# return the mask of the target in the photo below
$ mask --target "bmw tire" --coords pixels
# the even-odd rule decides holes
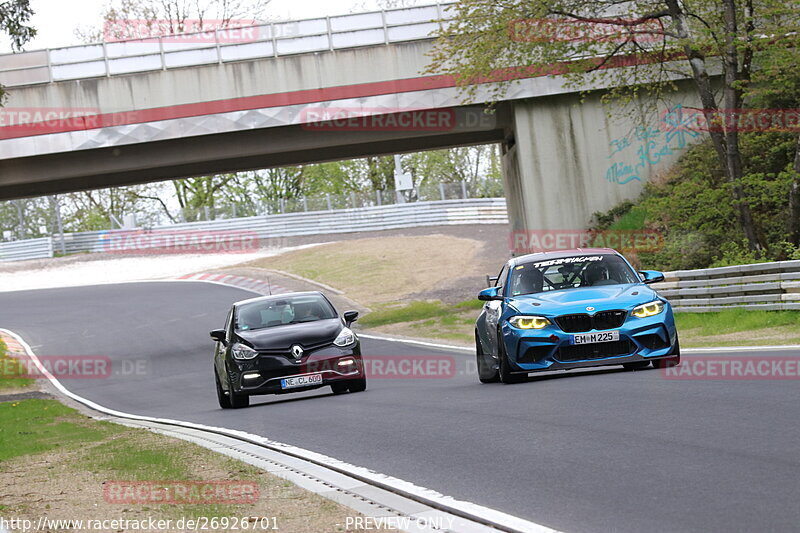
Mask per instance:
[[[476,348],[477,370],[480,383],[493,383],[499,381],[499,377],[498,370],[494,368],[494,364],[489,361],[490,357],[487,357],[483,352],[478,335],[476,330],[475,334]]]

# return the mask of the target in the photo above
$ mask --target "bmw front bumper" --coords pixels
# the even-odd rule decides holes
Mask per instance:
[[[550,325],[538,330],[526,330],[513,327],[505,321],[500,332],[514,373],[527,373],[543,371],[600,366],[649,361],[669,357],[675,347],[677,340],[677,334],[671,309],[667,309],[658,315],[646,318],[637,318],[629,315],[621,326],[612,330],[619,331],[619,341],[575,345],[571,342],[573,335],[580,333],[568,333],[559,328],[552,319]]]

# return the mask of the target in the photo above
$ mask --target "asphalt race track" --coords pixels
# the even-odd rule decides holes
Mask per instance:
[[[367,392],[333,397],[328,387],[303,394],[256,397],[251,408],[234,411],[218,409],[213,383],[210,329],[222,327],[229,303],[252,295],[248,291],[200,282],[151,282],[0,293],[0,326],[20,334],[40,356],[77,355],[109,356],[114,362],[114,375],[101,379],[62,379],[63,384],[74,392],[110,408],[138,414],[165,417],[242,430],[312,450],[565,531],[673,532],[684,531],[796,531],[800,524],[800,392],[797,380],[709,381],[666,380],[658,370],[626,371],[618,367],[538,377],[520,385],[480,384],[472,373],[474,356],[382,341],[362,340],[364,355],[393,355],[456,358],[456,375],[419,379],[370,379]]]

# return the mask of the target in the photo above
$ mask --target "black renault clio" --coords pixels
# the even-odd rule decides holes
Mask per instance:
[[[224,329],[213,330],[209,333],[215,341],[214,370],[218,400],[222,408],[248,407],[250,395],[275,394],[308,390],[330,385],[334,393],[357,392],[366,390],[366,381],[359,339],[349,327],[358,317],[357,311],[346,311],[341,318],[329,300],[322,293],[314,291],[259,297],[234,303],[229,312]]]

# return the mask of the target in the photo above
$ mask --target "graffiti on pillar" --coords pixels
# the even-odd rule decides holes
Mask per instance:
[[[686,148],[691,141],[699,136],[700,132],[692,128],[693,123],[692,114],[686,114],[680,104],[667,110],[662,114],[658,127],[640,126],[627,136],[615,139],[610,142],[608,159],[623,160],[610,163],[605,172],[605,178],[610,183],[622,185],[635,181],[643,181],[642,177],[647,175],[651,167],[659,165],[668,157]]]

